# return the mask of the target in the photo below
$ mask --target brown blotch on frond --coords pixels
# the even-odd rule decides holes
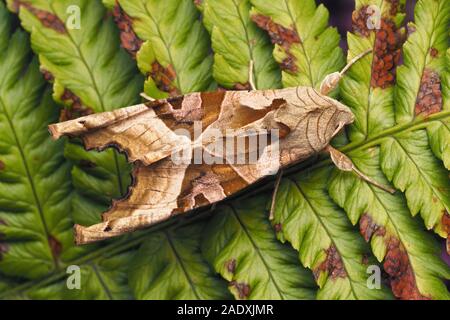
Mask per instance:
[[[13,3],[13,9],[17,14],[22,6],[30,12],[46,27],[54,30],[59,33],[63,34],[67,32],[65,26],[64,22],[58,17],[54,14],[50,12],[36,8],[29,3],[24,1],[16,0]]]
[[[420,115],[427,116],[438,112],[442,110],[443,102],[441,88],[441,81],[438,73],[433,70],[426,68],[423,73],[417,98],[415,106],[415,114],[416,116]]]
[[[143,42],[136,34],[133,29],[133,21],[131,17],[124,12],[120,5],[116,0],[116,4],[112,12],[114,20],[120,31],[120,35],[121,45],[135,60],[137,52],[141,49]]]

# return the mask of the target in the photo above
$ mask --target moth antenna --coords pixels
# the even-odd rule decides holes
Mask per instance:
[[[149,96],[143,92],[139,94],[141,95],[140,96],[145,99],[149,101],[153,101],[157,100]]]
[[[254,72],[253,74],[254,68],[254,62],[251,58],[249,64],[249,72],[248,76],[249,80],[249,84],[252,90],[257,90],[257,89],[254,82]]]
[[[339,82],[342,78],[345,73],[359,60],[374,50],[370,49],[369,49],[361,53],[356,56],[350,61],[347,64],[340,72],[335,72],[328,75],[325,78],[322,82],[320,87],[320,91],[323,95],[327,95],[336,88]]]
[[[389,193],[394,194],[396,190],[388,186],[383,185],[379,183],[371,178],[367,176],[357,168],[353,163],[350,158],[336,149],[329,145],[324,149],[330,153],[330,157],[332,161],[336,166],[340,170],[348,172],[353,172],[359,176],[363,180]]]
[[[274,190],[272,195],[272,199],[269,217],[269,220],[273,220],[274,218],[275,204],[276,198],[280,184],[283,175],[283,171],[281,168],[279,172],[278,172],[275,184]]]
[[[347,64],[339,73],[340,73],[342,77],[356,62],[364,57],[368,54],[372,52],[373,50],[374,49],[369,49],[361,53],[356,56],[349,62]]]

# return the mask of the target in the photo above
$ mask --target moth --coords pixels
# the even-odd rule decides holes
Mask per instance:
[[[370,51],[357,55],[341,72],[333,73],[325,78],[319,90],[308,87],[298,87],[275,90],[225,91],[193,93],[182,96],[151,101],[118,110],[85,116],[77,119],[50,125],[48,129],[55,140],[62,136],[79,137],[87,150],[95,149],[100,151],[111,146],[126,154],[128,160],[134,164],[132,173],[133,181],[126,196],[122,199],[112,201],[110,208],[102,214],[102,223],[90,226],[75,225],[76,244],[91,243],[150,226],[187,211],[219,202],[265,177],[325,150],[339,169],[356,172],[360,177],[390,192],[394,191],[380,185],[357,170],[349,158],[330,146],[330,142],[344,127],[354,121],[354,116],[349,108],[338,101],[327,96],[336,86],[348,68]],[[252,75],[252,63],[249,68]]]

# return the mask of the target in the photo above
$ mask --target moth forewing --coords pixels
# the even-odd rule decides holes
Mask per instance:
[[[129,161],[135,163],[133,173],[133,183],[124,199],[113,201],[112,205],[103,215],[103,223],[88,227],[76,226],[76,243],[87,243],[108,238],[161,222],[174,215],[220,201],[283,167],[303,160],[327,147],[339,129],[352,122],[354,117],[349,109],[337,101],[321,94],[311,87],[297,87],[278,90],[195,93],[180,97],[154,101],[131,107],[84,117],[50,126],[50,132],[56,138],[65,135],[81,137],[86,147],[101,150],[109,146],[114,146],[127,155]]]

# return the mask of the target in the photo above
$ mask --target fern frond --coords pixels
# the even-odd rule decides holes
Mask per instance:
[[[390,297],[389,292],[384,287],[377,290],[370,289],[367,284],[367,269],[369,265],[375,264],[369,250],[363,240],[350,224],[344,214],[331,200],[327,193],[327,180],[330,170],[326,168],[311,172],[307,171],[286,180],[281,184],[276,201],[276,207],[274,224],[280,229],[279,238],[290,242],[299,253],[301,263],[312,270],[319,286],[318,299],[386,299]]]
[[[328,26],[329,12],[323,5],[317,7],[314,0],[276,0],[272,1],[256,0],[249,0],[253,6],[251,13],[252,20],[261,28],[267,31],[275,46],[273,54],[282,71],[282,81],[284,87],[291,87],[300,85],[314,87],[318,89],[325,76],[342,68],[344,63],[342,51],[339,47],[340,38],[336,29]]]
[[[273,48],[267,35],[254,24],[251,20],[249,11],[251,7],[250,0],[207,0],[202,3],[201,10],[203,14],[203,23],[211,35],[211,39],[214,56],[213,75],[218,84],[226,88],[235,89],[250,89],[249,76],[250,61],[254,61],[253,76],[256,88],[261,89],[274,89],[281,87],[281,73],[272,55]]]
[[[141,299],[165,300],[170,299],[197,299],[201,300],[210,299],[229,299],[230,295],[227,290],[225,281],[216,276],[210,267],[202,256],[200,250],[202,233],[204,229],[204,223],[197,223],[181,228],[173,229],[153,234],[146,238],[131,263],[129,282],[136,298]]]
[[[70,204],[71,187],[70,182],[70,166],[63,157],[63,145],[59,142],[55,143],[50,140],[46,126],[57,119],[57,110],[51,99],[50,91],[39,71],[37,59],[32,56],[28,37],[26,33],[13,27],[11,15],[7,11],[4,4],[0,2],[0,91],[0,131],[2,137],[0,141],[0,272],[4,275],[28,279],[39,278],[59,268],[64,262],[72,246],[73,238],[71,233]]]
[[[154,98],[159,98],[191,92],[208,90],[214,83],[211,75],[212,59],[208,34],[199,20],[199,13],[191,0],[148,1],[141,0],[119,0],[119,5],[132,20],[132,26],[139,38],[145,41],[137,54],[137,60],[140,71],[148,76],[145,85],[145,93]]]
[[[101,112],[138,103],[142,85],[142,78],[126,53],[119,46],[118,34],[111,17],[106,17],[107,13],[100,0],[57,0],[32,0],[16,1],[8,0],[9,8],[18,12],[23,26],[31,35],[32,48],[38,54],[42,71],[48,80],[53,82],[55,100],[64,104],[66,108],[61,115],[61,120],[95,112]],[[90,224],[100,221],[100,213],[106,209],[110,202],[110,198],[124,195],[130,182],[130,169],[124,157],[110,149],[100,154],[85,152],[80,145],[68,143],[64,155],[73,162],[72,179],[77,191],[73,199],[73,216],[76,222]],[[80,15],[79,28],[66,24],[71,14],[68,10],[70,6],[78,8]]]
[[[391,286],[395,296],[407,299],[449,299],[449,294],[442,280],[449,277],[449,270],[439,258],[440,252],[440,246],[428,235],[423,231],[420,222],[416,219],[411,219],[404,196],[399,194],[392,195],[371,185],[351,174],[335,170],[329,186],[329,192],[334,201],[344,208],[353,224],[359,223],[360,232],[371,245],[373,251],[378,260],[383,263],[384,269],[391,278]],[[359,169],[377,181],[386,184],[388,183],[381,170],[379,163],[380,152],[379,147],[374,147],[364,150],[360,150],[350,153],[352,160]]]
[[[202,251],[207,259],[217,272],[229,282],[229,288],[236,299],[313,299],[316,294],[316,288],[311,273],[300,266],[296,257],[295,251],[287,245],[283,245],[277,242],[275,235],[267,219],[268,213],[265,207],[265,197],[256,197],[245,201],[245,204],[236,202],[217,210],[206,227],[202,242]]]

